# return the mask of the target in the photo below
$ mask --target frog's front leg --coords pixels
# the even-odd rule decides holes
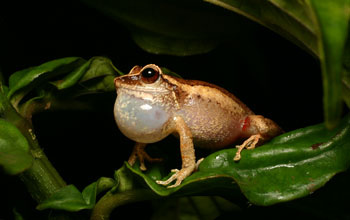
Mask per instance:
[[[192,135],[192,134],[189,128],[186,124],[182,117],[179,117],[179,116],[174,118],[175,124],[175,129],[178,133],[180,137],[180,148],[182,160],[182,166],[181,170],[173,169],[172,172],[175,172],[170,178],[164,181],[159,181],[161,180],[155,181],[159,184],[163,185],[167,185],[171,183],[172,181],[176,180],[175,184],[167,187],[171,188],[179,186],[184,179],[190,175],[196,169],[195,152],[193,144]]]
[[[136,142],[132,153],[129,158],[128,162],[132,167],[138,158],[140,162],[140,169],[143,171],[147,170],[146,166],[145,165],[145,160],[149,162],[159,162],[163,160],[160,158],[153,158],[148,155],[145,151],[145,148],[147,144],[143,143],[140,143]]]

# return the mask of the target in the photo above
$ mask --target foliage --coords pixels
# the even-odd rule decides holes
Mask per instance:
[[[37,140],[32,123],[32,115],[48,110],[71,109],[85,110],[91,108],[91,104],[76,98],[97,93],[106,93],[114,91],[113,78],[121,73],[107,57],[94,57],[88,60],[78,57],[68,57],[49,61],[40,65],[17,71],[10,76],[8,86],[0,71],[0,165],[8,175],[19,175],[38,204],[38,210],[52,209],[76,212],[86,209],[91,211],[92,219],[107,219],[115,207],[137,201],[200,195],[220,195],[232,201],[242,200],[242,194],[253,204],[265,206],[288,201],[307,196],[324,185],[336,174],[348,169],[350,152],[350,116],[341,117],[343,101],[350,107],[350,42],[349,38],[350,0],[322,1],[313,0],[293,1],[281,0],[255,1],[219,0],[166,2],[158,0],[146,1],[103,1],[83,0],[88,4],[95,7],[128,27],[135,42],[142,48],[150,53],[182,56],[205,53],[211,50],[224,41],[233,41],[238,29],[234,27],[243,23],[241,31],[245,29],[249,33],[249,26],[240,15],[244,16],[278,33],[302,48],[318,59],[322,70],[325,124],[314,125],[285,133],[253,151],[244,151],[240,163],[232,161],[237,149],[226,149],[210,154],[200,165],[198,171],[191,175],[178,187],[171,189],[156,184],[155,180],[167,178],[170,174],[160,165],[151,165],[146,173],[141,171],[136,163],[132,168],[126,163],[117,171],[114,178],[101,178],[89,185],[81,192],[73,185],[67,185],[46,157]],[[167,70],[169,74],[177,74]]]

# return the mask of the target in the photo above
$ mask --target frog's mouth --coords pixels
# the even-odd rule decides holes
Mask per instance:
[[[132,91],[136,92],[153,93],[167,93],[171,92],[167,89],[159,85],[151,84],[147,84],[141,83],[137,75],[133,75],[129,76],[125,75],[121,76],[114,79],[114,83],[117,91],[119,90],[123,91],[123,90],[127,92],[128,91],[132,92]]]
[[[133,86],[131,87],[123,85],[123,86],[116,87],[117,91],[117,93],[126,92],[132,93],[133,92],[146,93],[150,93],[165,94],[171,92],[168,90],[166,90],[162,88],[155,88],[149,87],[151,88],[146,88],[142,86]]]

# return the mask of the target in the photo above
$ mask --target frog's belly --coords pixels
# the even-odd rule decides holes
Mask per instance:
[[[195,106],[190,106],[178,112],[184,119],[186,123],[191,130],[194,142],[196,146],[207,148],[219,148],[227,146],[240,139],[242,135],[241,130],[241,125],[240,120],[245,116],[241,115],[234,115],[228,111],[222,109],[214,105],[205,105],[200,108]]]
[[[137,142],[144,143],[153,143],[161,140],[169,134],[164,131],[164,125],[165,127],[169,117],[167,112],[160,106],[149,101],[141,99],[125,93],[118,93],[117,99],[115,104],[114,111],[115,119],[120,130],[124,135],[133,140]]]

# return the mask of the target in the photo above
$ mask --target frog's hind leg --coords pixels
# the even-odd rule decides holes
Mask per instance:
[[[235,147],[238,149],[234,158],[234,161],[239,161],[241,158],[241,151],[245,148],[249,150],[254,149],[257,144],[262,137],[260,134],[257,134],[250,136],[248,139],[243,142],[244,143]]]
[[[140,162],[140,169],[143,171],[147,170],[146,166],[145,165],[145,160],[149,162],[159,162],[163,160],[160,158],[153,158],[146,153],[145,148],[147,144],[143,143],[140,143],[136,142],[132,153],[129,158],[128,162],[132,167],[138,158]]]

